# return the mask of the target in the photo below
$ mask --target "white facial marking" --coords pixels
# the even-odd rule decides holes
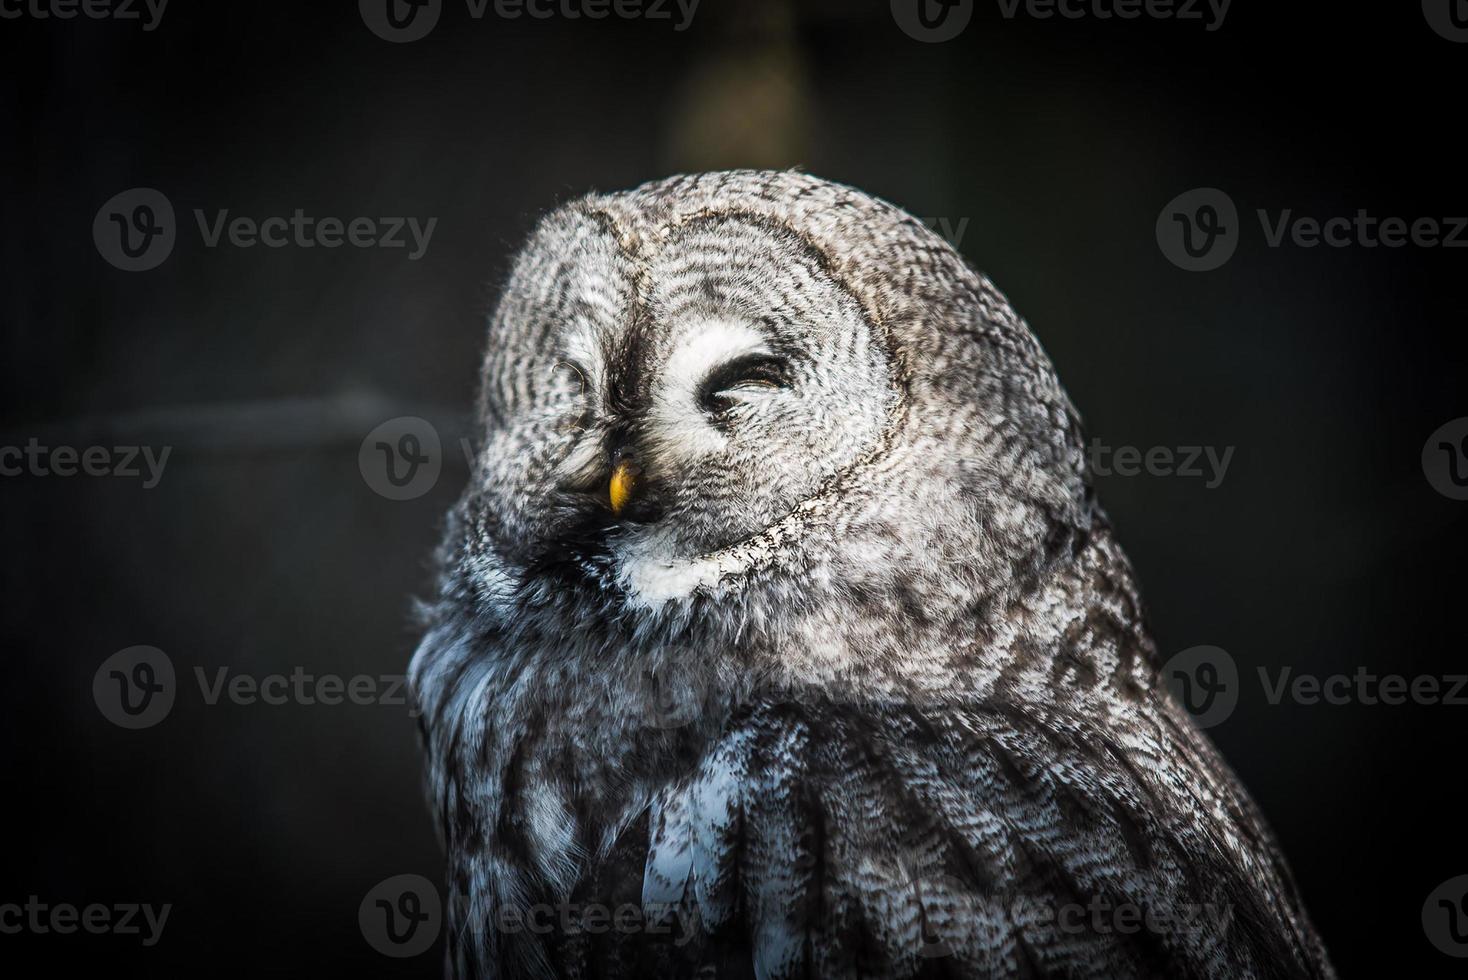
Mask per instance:
[[[615,550],[619,559],[621,583],[627,594],[630,606],[653,609],[671,601],[688,599],[698,587],[712,587],[725,572],[737,570],[741,565],[730,556],[713,555],[688,559],[667,557],[667,545],[651,534],[634,538]]]
[[[704,320],[697,326],[681,331],[682,337],[665,364],[661,391],[671,399],[681,395],[691,399],[695,396],[701,381],[716,367],[739,356],[769,353],[764,336],[748,323],[728,319]]]
[[[683,452],[711,451],[721,447],[724,438],[708,421],[698,400],[700,385],[712,370],[738,356],[769,353],[764,336],[748,323],[730,319],[704,320],[680,331],[679,339],[663,367],[649,413],[649,435],[655,444]]]

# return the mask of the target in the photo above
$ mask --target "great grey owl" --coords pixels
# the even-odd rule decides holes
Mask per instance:
[[[519,255],[492,320],[478,406],[482,439],[467,491],[450,515],[424,638],[410,668],[429,760],[429,784],[447,854],[447,970],[458,977],[1210,977],[1332,977],[1332,970],[1265,822],[1220,757],[1163,685],[1130,567],[1093,495],[1079,419],[1035,338],[992,284],[914,217],[858,191],[797,173],[740,171],[675,177],[624,193],[587,196],[544,217]]]

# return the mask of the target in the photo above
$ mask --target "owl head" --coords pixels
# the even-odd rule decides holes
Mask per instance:
[[[1043,566],[1086,529],[1092,513],[1078,421],[1041,349],[1002,297],[947,244],[912,216],[856,190],[797,173],[739,171],[672,178],[623,193],[587,196],[544,217],[519,254],[491,321],[479,405],[483,428],[470,486],[456,511],[448,544],[456,588],[506,615],[555,608],[617,619],[707,617],[735,628],[816,607],[827,597],[926,590],[973,600]]]

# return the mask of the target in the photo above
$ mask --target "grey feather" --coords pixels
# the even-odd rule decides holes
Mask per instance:
[[[1079,419],[1034,336],[993,285],[914,218],[859,191],[799,174],[745,171],[672,178],[625,193],[587,196],[546,216],[521,251],[491,322],[479,407],[482,449],[439,552],[440,582],[411,671],[428,757],[428,781],[448,857],[449,974],[462,977],[1333,977],[1268,826],[1226,765],[1163,686],[1132,573],[1092,492]],[[615,460],[636,460],[634,502],[613,513],[604,488]]]

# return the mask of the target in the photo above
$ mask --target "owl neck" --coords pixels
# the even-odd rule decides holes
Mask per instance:
[[[750,699],[812,689],[832,698],[985,698],[996,686],[1031,676],[1041,682],[1059,668],[1096,673],[1097,696],[1109,695],[1108,684],[1150,683],[1155,653],[1130,565],[1099,511],[1086,529],[1052,533],[1029,561],[1004,565],[967,553],[955,557],[936,551],[879,562],[826,561],[792,568],[775,562],[684,601],[653,610],[618,606],[615,589],[593,587],[518,594],[489,603],[462,582],[435,607],[433,627],[414,660],[415,681],[440,711],[457,704],[465,686],[479,684],[468,710],[512,710],[578,718],[604,728],[681,728],[694,723],[716,734],[722,717]]]
[[[659,789],[689,774],[735,712],[755,701],[781,699],[983,703],[997,697],[1066,711],[1114,713],[1155,681],[1154,660],[1129,565],[1102,522],[1020,577],[1011,592],[963,593],[964,569],[937,578],[921,570],[886,581],[843,582],[835,591],[820,570],[782,582],[769,570],[761,593],[793,604],[804,589],[806,615],[747,617],[740,624],[694,614],[684,622],[638,623],[635,617],[607,618],[601,606],[546,602],[520,609],[517,622],[464,601],[443,602],[410,670],[428,748],[430,785],[453,861],[515,867],[522,880],[551,894],[569,892],[592,856],[605,850]]]

